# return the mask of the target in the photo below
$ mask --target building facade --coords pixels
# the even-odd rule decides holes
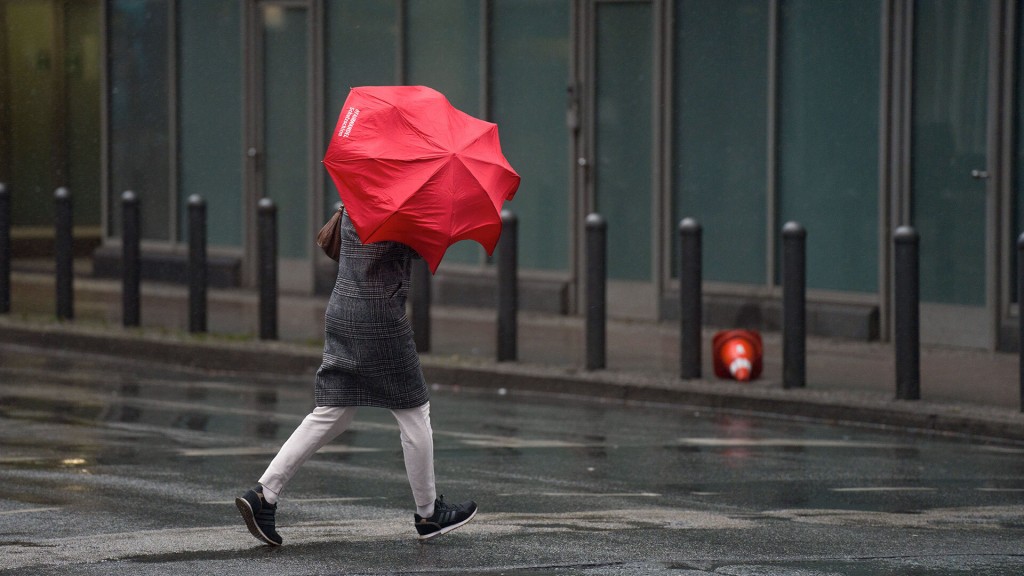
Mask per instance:
[[[211,249],[225,284],[251,285],[255,277],[255,205],[265,195],[278,204],[282,289],[306,293],[327,290],[334,272],[311,240],[338,198],[320,162],[349,86],[423,83],[444,92],[459,109],[497,123],[506,155],[523,179],[511,209],[518,215],[523,301],[530,308],[574,315],[582,308],[583,220],[590,211],[608,219],[609,313],[621,317],[669,320],[678,316],[678,222],[688,216],[702,224],[706,320],[717,326],[779,327],[781,228],[794,220],[807,230],[808,317],[812,334],[887,340],[892,325],[892,235],[897,226],[911,223],[921,236],[922,339],[927,342],[994,349],[1017,349],[1016,237],[1024,227],[1022,117],[1024,51],[1020,0],[105,0],[5,0],[4,6],[4,136],[0,179],[25,163],[17,129],[28,96],[15,97],[24,71],[43,64],[17,35],[19,12],[47,5],[65,36],[92,22],[98,35],[95,182],[80,185],[96,192],[95,210],[103,246],[95,253],[99,271],[118,256],[120,194],[131,188],[142,200],[145,257],[172,265],[185,259],[187,198],[197,193],[207,200]],[[479,246],[465,242],[452,247],[436,277],[435,297],[447,303],[486,303],[494,272]],[[59,61],[72,63],[71,41]],[[58,174],[39,187],[60,185]]]

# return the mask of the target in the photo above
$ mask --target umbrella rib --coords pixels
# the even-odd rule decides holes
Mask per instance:
[[[432,148],[444,150],[445,148],[427,133],[420,129],[414,124],[412,123],[403,109],[395,107],[395,109],[403,123],[406,126],[420,137],[420,139],[429,144]]]
[[[402,203],[395,207],[389,215],[380,222],[380,223],[367,237],[371,237],[375,234],[402,211],[400,210],[416,195],[414,193],[405,198]],[[428,177],[424,179],[424,182],[428,182],[440,172],[446,166],[442,164],[437,167]],[[449,228],[448,232],[448,236],[451,237],[451,231]]]
[[[459,151],[460,154],[465,152],[468,148],[480,141],[483,138],[489,134],[490,130],[483,130],[474,138],[461,147]]]

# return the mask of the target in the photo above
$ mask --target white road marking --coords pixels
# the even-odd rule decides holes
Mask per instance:
[[[52,460],[52,457],[24,456],[18,457],[4,457],[0,458],[0,464],[13,464],[31,462],[38,462]]]
[[[386,497],[376,496],[378,497],[342,497],[320,498],[289,498],[288,502],[300,503],[325,502],[352,502],[378,500],[386,500]]]
[[[1024,449],[1020,448],[1009,447],[1003,446],[979,446],[980,450],[991,452],[1003,454],[1024,454]]]
[[[978,491],[985,492],[1001,492],[1016,493],[1020,493],[1024,492],[1024,488],[994,488],[980,487],[975,489]]]
[[[1006,522],[1017,522],[1024,512],[1024,506],[975,506],[959,508],[946,508],[924,509],[912,514],[865,510],[833,509],[788,509],[763,512],[766,517],[786,520],[803,523],[836,526],[879,526],[893,528],[923,528],[955,531],[968,529],[1002,531]]]
[[[574,448],[597,447],[604,447],[604,444],[587,444],[553,440],[493,437],[495,438],[488,438],[462,439],[461,442],[467,445],[477,447],[500,448],[512,448],[516,449],[529,448]]]
[[[914,487],[886,486],[878,486],[874,487],[855,487],[835,488],[829,489],[834,492],[933,492],[937,489],[930,487]]]
[[[275,456],[280,448],[260,447],[221,447],[219,448],[207,448],[185,449],[179,450],[179,455],[190,457],[233,456]],[[318,450],[318,454],[331,453],[357,453],[380,452],[382,449],[336,445],[327,445]]]
[[[498,494],[498,496],[507,497],[525,496],[562,497],[579,497],[602,498],[627,497],[637,497],[644,498],[661,497],[661,494],[648,492],[628,493],[597,493],[575,492],[532,492],[528,493],[508,493]]]
[[[376,500],[385,500],[385,497],[332,497],[330,498],[288,498],[287,501],[289,504],[296,503],[300,504],[305,503],[319,503],[342,502],[352,502]],[[203,505],[234,505],[234,500],[224,501],[204,501],[199,503]]]
[[[765,438],[761,439],[751,438],[682,438],[677,441],[684,445],[712,447],[782,447],[805,448],[860,448],[883,449],[899,449],[914,448],[909,445],[878,442],[869,442],[846,440],[802,439]]]
[[[0,516],[8,515],[21,514],[33,513],[50,512],[62,510],[60,508],[52,507],[47,507],[45,508],[36,508],[13,510],[4,511],[0,511]]]

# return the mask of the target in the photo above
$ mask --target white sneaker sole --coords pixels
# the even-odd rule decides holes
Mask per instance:
[[[426,535],[418,535],[418,539],[421,541],[425,541],[448,533],[464,525],[472,520],[478,512],[479,508],[476,508],[468,518],[458,523],[448,526],[437,531]]]

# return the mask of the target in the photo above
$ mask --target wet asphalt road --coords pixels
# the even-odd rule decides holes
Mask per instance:
[[[432,405],[438,490],[453,500],[476,498],[482,510],[471,525],[422,546],[414,537],[411,502],[395,423],[387,411],[362,408],[352,429],[311,460],[286,490],[277,516],[285,547],[265,548],[248,534],[231,501],[251,484],[311,405],[311,379],[202,372],[16,347],[0,347],[0,575],[71,574],[300,574],[719,575],[1015,575],[1024,573],[1024,447],[941,439],[861,428],[845,428],[743,415],[714,414],[673,407],[631,407],[563,398],[436,389]]]

